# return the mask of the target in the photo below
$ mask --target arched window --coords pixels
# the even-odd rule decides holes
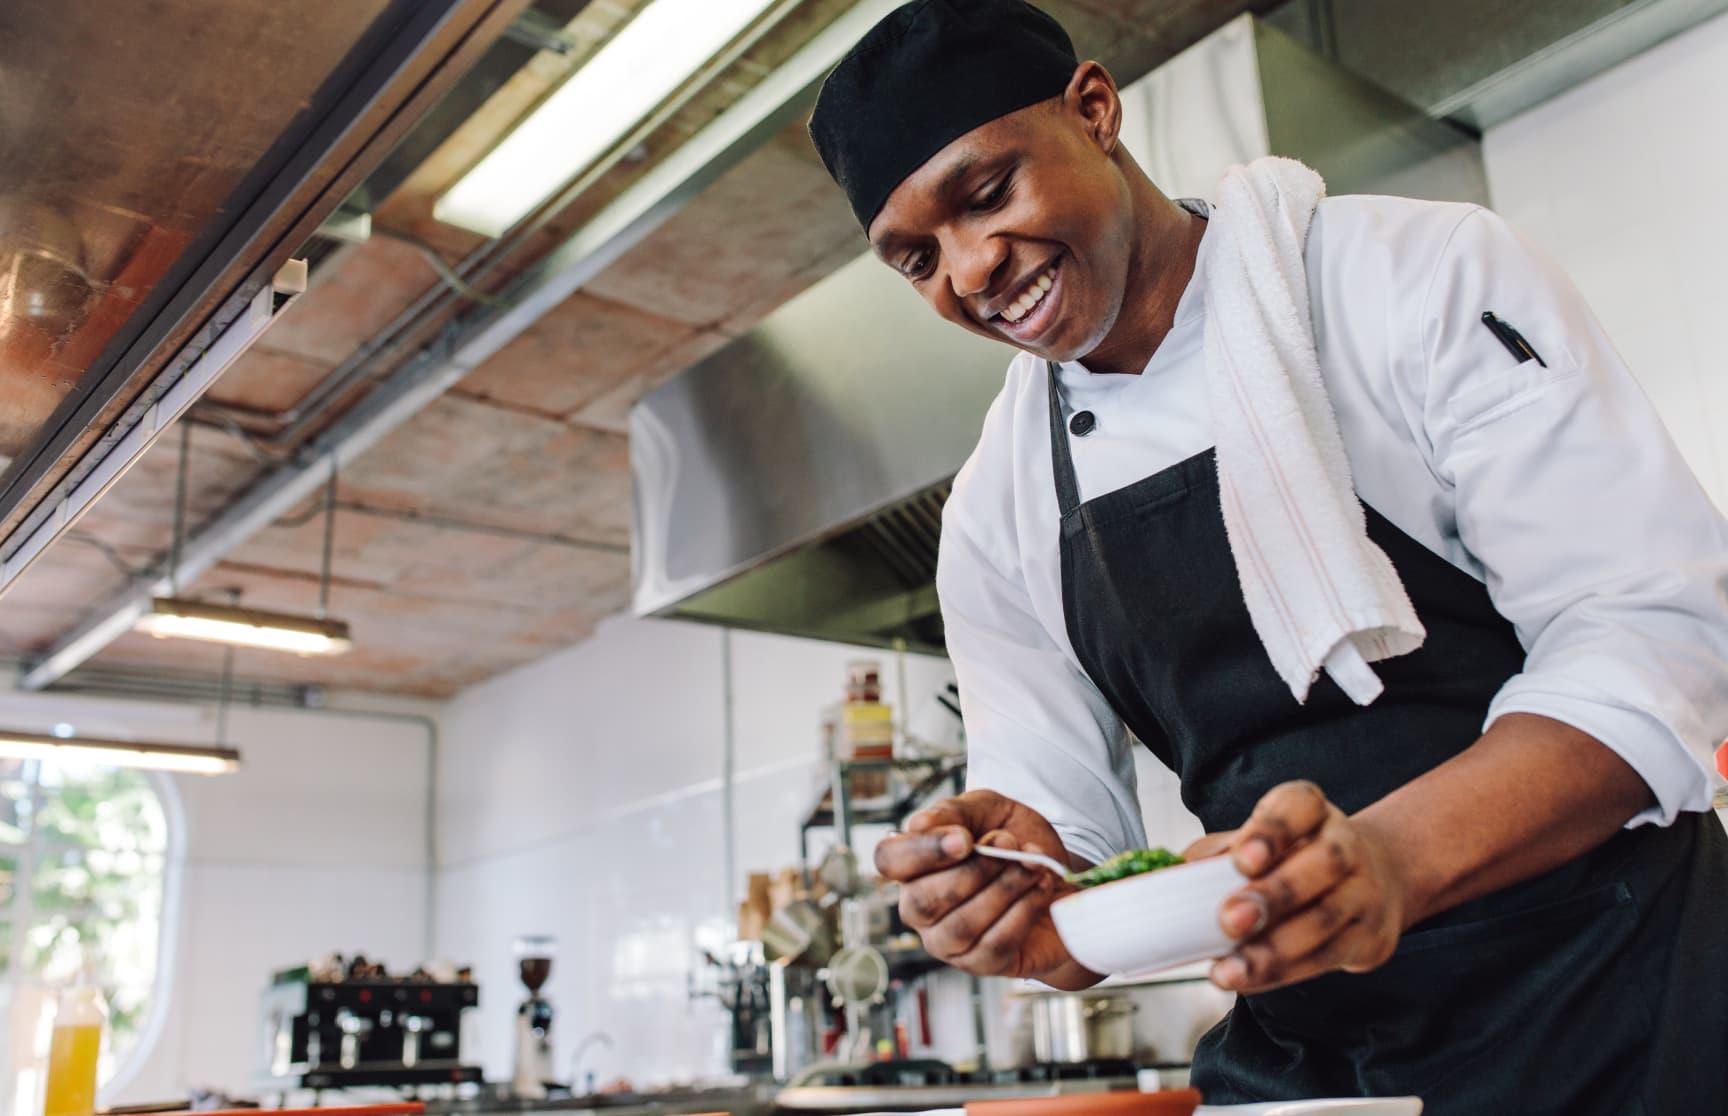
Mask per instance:
[[[10,1021],[11,1049],[0,1049],[0,1079],[11,1082],[16,1095],[0,1098],[0,1108],[23,1112],[40,1109],[43,1008],[58,988],[84,975],[98,983],[109,1006],[110,1028],[99,1070],[100,1085],[133,1068],[146,1052],[159,985],[170,868],[169,784],[159,776],[91,763],[0,759],[0,1020]]]

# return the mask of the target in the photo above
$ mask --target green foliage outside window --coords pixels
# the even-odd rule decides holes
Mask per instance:
[[[155,985],[164,897],[167,833],[163,804],[147,776],[141,772],[82,763],[0,760],[0,982],[65,984],[86,972],[99,984],[110,1009],[110,1033],[99,1074],[105,1081],[139,1041]]]

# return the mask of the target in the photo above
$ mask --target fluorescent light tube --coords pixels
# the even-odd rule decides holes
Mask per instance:
[[[247,647],[293,652],[302,656],[340,654],[352,648],[348,625],[340,621],[171,598],[155,598],[152,610],[139,617],[135,629],[162,638],[184,638]]]
[[[238,770],[240,754],[235,749],[215,747],[195,747],[157,743],[133,742],[72,737],[68,738],[0,729],[0,757],[54,761],[79,760],[117,767],[206,775],[226,774]]]
[[[501,235],[606,152],[777,1],[773,0],[653,0],[434,204],[434,218],[493,238]]]

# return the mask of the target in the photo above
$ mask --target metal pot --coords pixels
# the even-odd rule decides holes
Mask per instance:
[[[796,900],[774,913],[763,928],[761,936],[766,960],[817,967],[827,963],[835,949],[835,936],[831,918],[816,904],[808,900]]]
[[[1035,996],[1031,1004],[1034,1054],[1040,1063],[1076,1063],[1105,1058],[1131,1058],[1134,1048],[1132,1021],[1138,1006],[1126,999],[1111,997],[1086,997],[1076,993]]]

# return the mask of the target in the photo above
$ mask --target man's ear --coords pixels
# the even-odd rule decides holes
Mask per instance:
[[[1077,118],[1088,135],[1105,155],[1113,155],[1117,147],[1122,119],[1122,104],[1115,79],[1099,61],[1087,60],[1077,67],[1063,95],[1063,107]]]

